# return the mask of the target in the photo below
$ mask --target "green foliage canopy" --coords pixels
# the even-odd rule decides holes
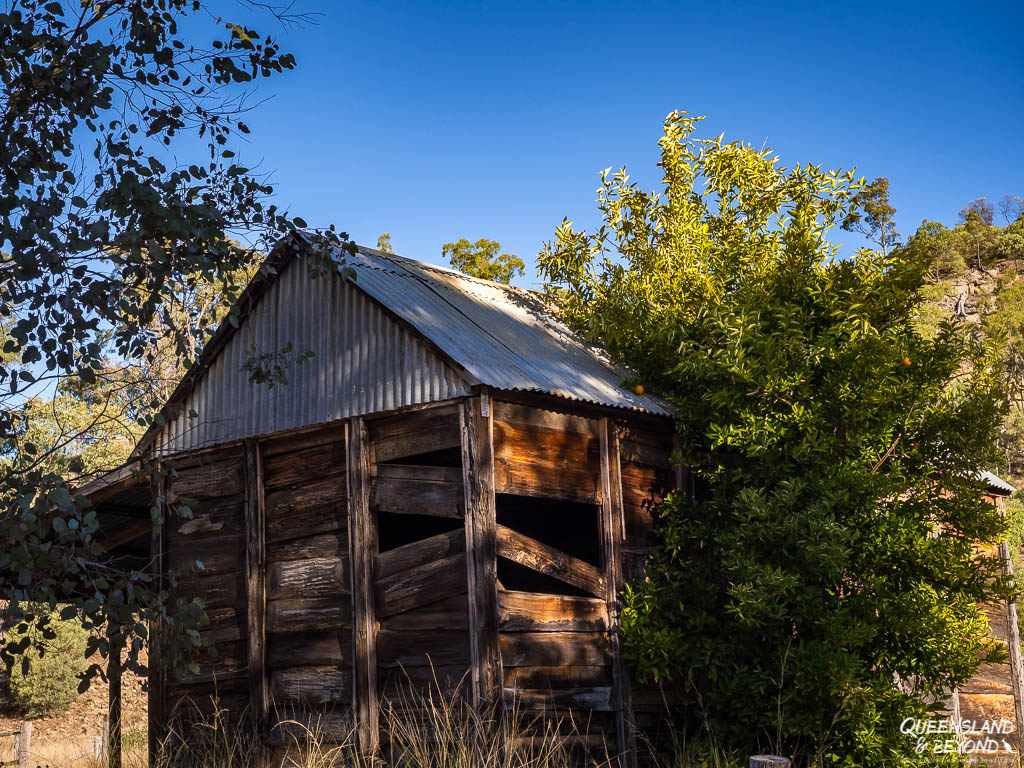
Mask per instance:
[[[467,238],[460,238],[457,242],[444,243],[441,254],[448,259],[452,268],[478,278],[509,284],[514,276],[524,274],[525,263],[513,254],[500,253],[501,247],[499,242],[482,238],[472,244]]]
[[[842,260],[826,233],[844,219],[859,188],[852,175],[811,165],[785,169],[767,149],[692,137],[698,119],[674,112],[667,118],[660,144],[664,190],[654,195],[640,189],[623,170],[603,173],[598,202],[603,224],[594,232],[578,231],[565,220],[538,259],[569,323],[637,371],[637,381],[673,402],[690,489],[671,495],[658,512],[658,541],[643,577],[625,589],[623,625],[635,681],[676,685],[690,696],[683,715],[690,734],[707,727],[722,745],[740,751],[766,750],[843,765],[876,765],[913,748],[897,727],[904,716],[922,714],[929,698],[970,677],[981,659],[996,653],[980,603],[1008,593],[998,561],[973,547],[1002,537],[1006,523],[985,499],[975,472],[996,462],[995,437],[1005,405],[989,349],[948,321],[929,340],[916,331],[915,319],[928,261],[867,250]]]

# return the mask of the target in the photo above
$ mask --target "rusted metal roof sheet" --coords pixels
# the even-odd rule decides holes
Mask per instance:
[[[500,390],[540,392],[585,402],[671,417],[671,410],[665,402],[648,394],[638,395],[621,385],[631,372],[612,364],[603,350],[587,344],[576,335],[531,292],[498,283],[476,279],[448,269],[364,248],[356,257],[348,257],[348,264],[356,270],[356,285],[405,320],[463,368],[477,382]]]

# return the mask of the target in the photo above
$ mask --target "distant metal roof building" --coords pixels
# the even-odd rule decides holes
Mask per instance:
[[[294,234],[280,245],[271,258],[275,273],[259,275],[239,298],[239,328],[223,323],[207,344],[200,359],[179,384],[162,411],[167,424],[150,428],[136,449],[137,456],[151,446],[164,455],[276,432],[465,395],[476,384],[507,391],[539,392],[571,400],[671,417],[669,405],[650,395],[637,395],[621,386],[631,372],[613,365],[601,349],[585,343],[531,292],[467,276],[451,270],[370,249],[343,258],[356,275],[354,281],[330,274],[313,280],[299,256],[306,241]],[[289,342],[296,351],[311,350],[314,358],[292,369],[286,389],[252,383],[244,365],[251,354],[278,351]]]
[[[998,476],[988,471],[983,470],[978,473],[980,479],[984,480],[990,488],[1001,491],[1008,495],[1015,492],[1016,488]]]

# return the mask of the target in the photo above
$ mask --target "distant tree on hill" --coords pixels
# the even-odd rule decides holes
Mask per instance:
[[[999,206],[1000,212],[1007,224],[1011,224],[1017,221],[1024,213],[1024,197],[1006,194],[1000,199]]]
[[[897,243],[901,234],[895,230],[894,218],[896,210],[890,203],[888,178],[880,177],[865,186],[852,197],[850,210],[842,222],[843,230],[859,232],[875,243],[887,254],[889,248]]]
[[[901,249],[901,253],[908,256],[920,256],[930,264],[931,279],[938,281],[951,276],[962,274],[966,268],[966,262],[958,247],[959,243],[955,232],[947,229],[940,223],[925,220],[914,234]]]
[[[442,254],[446,257],[453,268],[475,277],[510,284],[512,277],[524,274],[525,262],[513,254],[499,253],[501,249],[500,242],[483,238],[473,243],[464,237],[457,241],[445,243],[442,248]]]
[[[958,228],[962,233],[975,267],[979,270],[984,269],[984,265],[994,245],[998,228],[993,226],[994,214],[994,207],[983,197],[971,202],[962,209],[959,214],[961,224]]]

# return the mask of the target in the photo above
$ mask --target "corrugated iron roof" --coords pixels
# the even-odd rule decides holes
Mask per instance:
[[[613,365],[604,351],[580,339],[533,293],[516,287],[470,277],[457,271],[362,247],[357,255],[346,257],[347,265],[356,271],[355,285],[405,320],[466,371],[477,382],[499,390],[541,392],[590,403],[671,416],[669,404],[649,394],[638,395],[622,387],[622,381],[630,377],[630,370]]]
[[[1015,492],[1016,488],[998,476],[988,471],[983,470],[978,473],[979,478],[985,481],[991,488],[1003,491],[1010,495]]]

